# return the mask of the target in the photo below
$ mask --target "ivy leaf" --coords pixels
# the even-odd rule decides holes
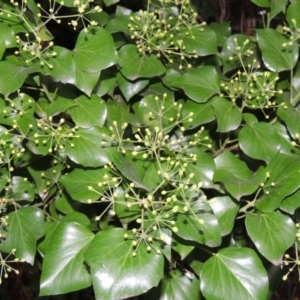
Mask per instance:
[[[192,70],[183,74],[180,81],[180,85],[176,86],[183,89],[187,96],[196,102],[201,103],[205,102],[215,94],[219,93],[220,86],[219,77],[217,72],[214,67],[208,66],[203,66],[205,67],[200,67]]]
[[[76,87],[82,91],[87,95],[90,96],[98,81],[100,76],[100,71],[95,73],[85,72],[77,68],[75,68],[76,86]]]
[[[282,202],[280,206],[280,209],[290,214],[294,214],[296,209],[300,207],[300,190],[299,190],[293,194],[292,195],[285,198]]]
[[[87,34],[83,29],[80,33],[77,39],[75,47],[73,51],[73,60],[76,68],[82,71],[91,73],[95,73],[107,68],[117,62],[117,55],[114,46],[114,42],[112,37],[105,29],[98,27],[94,27],[90,29],[89,28]]]
[[[27,67],[20,66],[12,63],[8,61],[1,61],[0,64],[1,73],[0,76],[0,92],[5,95],[7,95],[16,91],[21,87],[29,74],[36,72],[39,70],[39,66],[35,65],[34,65]]]
[[[75,107],[68,108],[68,110],[74,122],[79,126],[83,128],[88,128],[96,126],[102,127],[106,119],[107,111],[106,106],[104,102],[101,98],[96,95],[94,95],[89,99],[83,95],[74,100]]]
[[[90,275],[84,263],[84,252],[94,237],[94,234],[87,228],[75,222],[62,222],[56,229],[51,236],[51,241],[46,249],[42,267],[41,283],[40,290],[40,296],[64,294],[86,288],[91,285],[91,280]]]
[[[297,157],[293,157],[283,154],[279,154],[266,166],[266,172],[269,172],[270,176],[264,186],[264,190],[269,192],[261,196],[255,204],[256,208],[264,212],[270,212],[274,210],[279,207],[281,202],[286,196],[290,195],[300,188],[299,174],[300,170],[300,159]]]
[[[117,152],[117,148],[105,147],[100,143],[105,139],[105,134],[111,134],[111,132],[105,128],[92,127],[87,129],[82,128],[75,132],[78,138],[74,138],[71,142],[75,145],[73,147],[70,143],[66,143],[66,148],[65,150],[70,159],[79,164],[86,167],[97,167],[102,166],[110,162],[112,159],[114,152]]]
[[[211,29],[207,27],[200,25],[192,26],[188,31],[186,26],[184,24],[179,30],[177,35],[177,44],[179,40],[185,47],[185,51],[190,53],[194,53],[200,56],[205,56],[215,54],[217,53],[217,38],[215,32]]]
[[[272,263],[278,265],[281,263],[281,259],[287,249],[291,247],[295,240],[297,229],[292,219],[278,212],[272,212],[268,213],[260,214],[247,213],[245,222],[246,226],[247,232],[254,243],[258,251]]]
[[[225,185],[226,189],[235,199],[240,200],[241,196],[250,195],[256,191],[260,186],[261,183],[265,181],[266,175],[265,167],[261,166],[256,173],[252,176],[246,179],[241,179],[235,176],[228,171],[224,170],[217,170],[214,174],[213,180],[217,182],[221,182]]]
[[[33,265],[35,259],[36,249],[36,243],[38,239],[42,237],[45,233],[44,218],[43,211],[37,208],[31,207],[27,207],[23,208],[20,208],[17,210],[8,214],[8,224],[7,229],[8,233],[6,239],[0,243],[0,250],[9,254],[14,247],[17,251],[17,255],[19,258],[23,258],[29,263]]]
[[[127,102],[128,101],[133,97],[133,96],[137,94],[147,86],[149,82],[149,80],[144,80],[142,79],[132,82],[128,80],[120,73],[118,73],[116,78],[119,87]]]
[[[241,130],[238,137],[240,146],[243,152],[249,156],[255,159],[260,159],[266,161],[264,162],[269,162],[279,151],[281,147],[279,137],[276,131],[272,125],[268,123],[262,122],[258,122],[260,123],[255,123],[250,125],[246,124]]]
[[[26,201],[31,202],[34,200],[35,192],[35,187],[27,178],[16,176],[15,175],[12,179],[12,187],[13,197],[15,201]]]
[[[240,124],[242,120],[242,115],[238,108],[236,104],[223,98],[219,97],[214,97],[212,100],[212,104],[217,121],[218,125],[217,131],[220,132],[226,132],[231,131],[237,129]]]
[[[290,41],[288,38],[273,29],[269,28],[263,29],[257,29],[256,32],[258,44],[260,49],[262,53],[262,58],[264,63],[267,68],[274,72],[279,71],[290,70],[294,68],[297,62],[298,56],[298,46],[295,42],[291,45],[287,45]],[[286,44],[285,48],[282,44]]]
[[[104,176],[108,173],[105,168],[100,168],[102,169],[91,170],[75,169],[71,172],[61,177],[60,181],[63,185],[72,199],[85,203],[88,203],[88,200],[95,201],[100,198],[99,194],[103,193],[104,189],[97,184],[103,180],[104,180]],[[89,190],[89,186],[93,187],[95,191]]]
[[[270,18],[272,19],[276,16],[281,12],[285,13],[285,10],[288,3],[288,0],[277,0],[275,1],[271,1],[271,5]]]
[[[284,106],[287,106],[287,108],[279,107],[277,111],[277,115],[285,122],[290,133],[295,140],[297,134],[300,134],[300,116],[299,111],[292,106],[292,104],[288,103]]]
[[[288,22],[290,27],[295,28],[295,24],[297,29],[297,25],[300,24],[300,7],[299,2],[291,3],[294,2],[290,0],[291,4],[288,7],[286,13],[286,19]],[[293,23],[292,19],[296,20],[296,24]]]
[[[210,207],[207,203],[196,203],[191,206],[192,212],[183,213],[179,213],[176,219],[176,226],[178,229],[177,235],[182,238],[189,241],[193,241],[198,243],[207,245],[210,247],[215,247],[221,244],[221,240],[220,227],[218,221],[216,217],[213,213]]]
[[[53,66],[52,70],[46,67],[45,67],[41,69],[44,75],[50,75],[56,79],[64,83],[74,84],[76,83],[75,72],[75,66],[73,60],[73,52],[65,48],[57,46],[54,46],[52,50],[50,51],[56,52],[56,56],[48,59],[50,60],[47,62]]]
[[[85,258],[88,264],[91,268],[92,281],[96,298],[106,300],[127,298],[139,295],[144,293],[152,287],[157,286],[163,275],[163,270],[164,260],[163,255],[157,254],[153,251],[147,252],[143,243],[138,248],[136,257],[132,256],[133,249],[131,240],[124,240],[124,233],[132,233],[120,228],[115,228],[97,233],[89,248],[85,254]]]
[[[213,30],[215,32],[217,39],[217,46],[223,46],[229,36],[230,36],[231,32],[230,24],[228,23],[224,23],[212,22],[209,24],[209,28]]]
[[[246,248],[231,248],[222,249],[216,254],[205,262],[200,274],[200,288],[204,296],[209,300],[230,299],[239,299],[248,300],[267,299],[269,287],[267,273],[261,261],[257,255],[252,249]]]
[[[252,2],[258,6],[263,7],[270,7],[271,3],[270,4],[270,0],[251,0],[251,2]]]
[[[209,200],[209,204],[214,213],[218,219],[218,221],[220,225],[221,231],[222,236],[228,235],[232,231],[234,224],[235,218],[237,214],[240,206],[229,197],[227,196],[221,196],[219,197],[215,197]]]
[[[121,71],[124,77],[132,81],[138,78],[142,77],[146,78],[157,77],[161,75],[165,72],[165,68],[155,55],[151,54],[142,56],[138,51],[136,46],[132,45],[125,45],[120,49],[119,54],[119,64],[121,68]]]
[[[199,126],[210,122],[214,120],[215,118],[214,112],[212,106],[212,100],[202,103],[197,103],[190,100],[187,100],[184,104],[182,108],[182,114],[183,118],[188,118],[190,113],[193,113],[192,122],[189,122],[187,125],[189,129],[195,128]]]
[[[125,155],[120,154],[114,156],[113,162],[121,173],[128,179],[134,183],[136,187],[142,188],[146,190],[150,190],[142,183],[142,178],[144,174],[144,172],[143,163],[139,163],[139,161],[135,161],[125,156]]]
[[[183,271],[176,269],[166,274],[161,281],[161,282],[157,288],[155,288],[145,295],[145,299],[149,299],[150,300],[154,299],[161,300],[167,300],[190,299],[200,299],[199,281],[194,274],[188,271]]]

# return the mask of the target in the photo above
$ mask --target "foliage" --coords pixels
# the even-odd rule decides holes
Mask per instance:
[[[289,266],[283,273],[279,270],[276,275],[286,279],[289,273],[298,268],[300,187],[299,58],[299,17],[300,3],[296,1],[252,1],[267,10],[266,27],[257,29],[255,36],[231,35],[229,24],[199,24],[196,11],[188,0],[156,0],[142,2],[143,9],[135,12],[121,5],[118,0],[74,0],[56,1],[13,0],[0,2],[0,148],[1,276],[7,277],[10,271],[19,272],[10,265],[22,261],[41,268],[39,296],[64,294],[93,286],[96,299],[121,299],[141,295],[146,299],[268,299],[274,286],[270,275],[273,265]],[[275,28],[270,28],[271,20],[277,16],[281,23]],[[294,246],[296,258],[284,253]]]

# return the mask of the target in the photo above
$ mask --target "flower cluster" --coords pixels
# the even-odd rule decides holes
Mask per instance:
[[[151,6],[149,5],[150,1],[149,0],[147,10],[143,11],[142,10],[129,18],[131,22],[127,25],[131,33],[131,38],[135,40],[138,50],[142,54],[153,53],[164,62],[167,63],[179,62],[179,68],[181,69],[185,66],[191,69],[191,65],[190,61],[198,57],[196,50],[191,51],[187,51],[186,47],[182,39],[178,38],[179,33],[185,36],[191,36],[191,38],[195,38],[192,30],[196,23],[197,14],[192,8],[189,0],[176,1],[160,1],[160,7]],[[173,9],[179,13],[174,15],[170,14],[170,5]],[[202,28],[196,30],[203,30],[203,26]],[[202,24],[204,27],[205,23]]]

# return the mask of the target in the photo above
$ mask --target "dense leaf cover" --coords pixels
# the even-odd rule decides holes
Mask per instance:
[[[195,9],[189,0],[154,0],[141,2],[142,10],[134,11],[121,5],[118,0],[12,1],[5,0],[0,3],[0,233],[1,277],[8,277],[9,272],[20,272],[14,268],[14,262],[26,262],[41,269],[39,296],[64,294],[92,287],[96,299],[113,300],[143,295],[143,299],[205,299],[210,300],[233,299],[269,299],[277,277],[285,279],[300,263],[298,256],[300,191],[300,116],[299,112],[300,78],[299,50],[300,28],[300,1],[277,1],[259,0],[251,1],[267,11],[265,27],[257,29],[254,36],[232,34],[228,23],[199,23]],[[271,27],[271,20],[276,17],[281,24]],[[293,246],[295,257],[285,254]]]

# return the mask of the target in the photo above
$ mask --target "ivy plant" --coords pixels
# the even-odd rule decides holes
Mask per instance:
[[[299,271],[300,143],[300,66],[299,59],[300,1],[252,0],[266,12],[262,28],[257,28],[254,36],[232,33],[228,23],[199,23],[193,1],[185,0],[165,0],[139,1],[139,8],[133,10],[119,0],[10,0],[1,0],[0,7],[0,255],[1,265],[0,278],[7,278],[10,272],[19,272],[13,263],[25,262],[40,268],[39,296],[64,294],[92,287],[96,298],[105,300],[122,299],[142,295],[143,299],[269,299],[276,284],[271,279],[275,276],[286,280],[290,272]],[[275,16],[279,22],[272,26]]]

